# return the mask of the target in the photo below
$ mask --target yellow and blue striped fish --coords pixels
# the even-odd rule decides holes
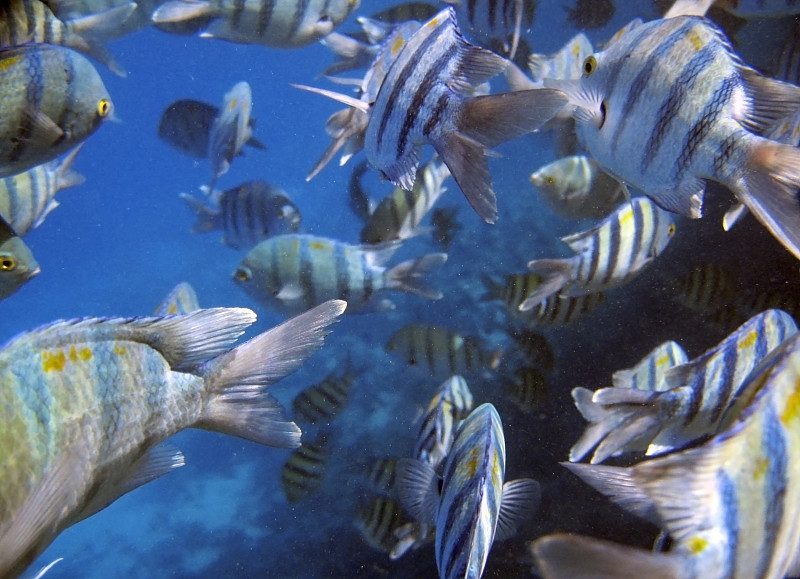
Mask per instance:
[[[108,92],[94,66],[82,55],[64,47],[46,44],[31,44],[0,51],[0,177],[14,175],[51,160],[82,142],[112,115],[113,107]]]
[[[234,435],[265,445],[290,448],[300,445],[300,429],[286,418],[282,406],[267,391],[268,386],[295,370],[322,345],[328,327],[344,310],[346,303],[333,300],[286,322],[230,350],[230,346],[257,317],[245,308],[214,308],[180,315],[146,318],[86,318],[52,323],[13,338],[0,351],[0,462],[5,466],[0,472],[0,576],[19,574],[65,528],[99,511],[121,495],[184,464],[182,453],[155,445],[185,428],[197,427]]]
[[[565,97],[560,91],[548,89],[531,90],[476,97],[470,96],[471,90],[507,68],[507,61],[496,54],[468,43],[458,29],[454,10],[450,8],[440,12],[412,35],[403,45],[387,74],[371,107],[363,107],[370,115],[364,146],[368,161],[395,185],[410,190],[414,184],[422,147],[428,142],[434,147],[474,209],[485,221],[494,222],[497,216],[496,199],[491,184],[486,155],[489,148],[537,129],[556,114],[565,105]]]
[[[24,284],[40,272],[40,268],[30,249],[7,222],[0,215],[0,300],[7,298],[14,293]]]
[[[418,459],[426,462],[435,468],[445,459],[452,445],[458,424],[472,411],[473,401],[472,395],[464,378],[457,374],[449,378],[439,386],[437,393],[431,400],[421,422],[415,445],[413,456]]]
[[[26,171],[10,177],[0,178],[0,214],[20,236],[24,236],[32,229],[42,224],[48,214],[58,206],[55,196],[60,190],[79,185],[84,182],[84,177],[70,168],[81,147],[80,144],[60,162],[56,160],[34,167]]]
[[[638,197],[620,205],[617,210],[592,229],[561,238],[577,255],[571,258],[534,260],[528,263],[529,271],[544,277],[543,282],[519,305],[522,312],[529,310],[554,293],[559,292],[563,295],[575,296],[609,289],[623,284],[631,279],[647,266],[665,249],[672,238],[676,228],[673,216],[645,197]]]
[[[729,186],[735,195],[788,250],[800,258],[800,206],[797,195],[800,185],[800,150],[762,137],[772,124],[800,108],[800,87],[765,77],[742,62],[721,30],[708,19],[689,16],[657,20],[631,27],[605,50],[590,56],[584,61],[584,75],[579,81],[549,81],[566,92],[575,108],[576,131],[587,152],[611,175],[651,197],[663,208],[692,217],[700,217],[706,178]]]
[[[670,388],[664,381],[665,373],[672,367],[688,363],[690,358],[679,344],[673,341],[668,341],[659,345],[644,357],[641,361],[631,368],[618,371],[612,375],[612,381],[615,388],[628,388],[646,391],[664,391]]]
[[[593,463],[601,462],[615,452],[647,447],[647,455],[659,454],[685,447],[716,433],[725,414],[744,394],[745,380],[754,368],[785,340],[797,332],[797,326],[790,315],[780,310],[769,310],[750,319],[719,344],[696,359],[665,369],[662,380],[652,382],[656,390],[637,390],[617,387],[601,389],[595,392],[580,388],[572,391],[580,412],[592,423],[578,443],[573,447],[570,459],[577,460],[599,443],[592,459]]]
[[[442,265],[446,260],[448,254],[434,253],[403,262],[387,269],[383,265],[399,247],[397,243],[374,246],[358,246],[327,238],[304,234],[286,234],[264,240],[246,255],[233,276],[234,281],[254,298],[265,303],[277,311],[291,314],[333,298],[347,300],[349,313],[362,313],[393,308],[390,301],[377,299],[375,294],[387,290],[403,291],[431,299],[439,299],[442,294],[426,285],[422,278]]]
[[[478,578],[482,575],[493,541],[511,536],[518,525],[534,512],[538,505],[540,494],[539,483],[530,479],[519,479],[504,483],[505,469],[505,443],[502,424],[493,405],[486,403],[473,410],[459,427],[445,464],[440,496],[438,490],[439,482],[435,471],[427,462],[404,459],[400,493],[403,504],[408,506],[410,514],[421,523],[436,525],[435,553],[440,579]]]
[[[583,73],[583,62],[594,50],[590,40],[583,33],[579,33],[571,39],[557,52],[551,55],[537,54],[531,54],[528,59],[528,65],[531,75],[531,80],[536,83],[540,83],[545,79],[579,79]]]
[[[152,20],[157,25],[212,20],[200,36],[221,39],[236,43],[257,44],[280,48],[296,48],[310,44],[330,33],[360,4],[360,0],[171,0],[164,3],[153,12]]]
[[[552,535],[537,540],[531,545],[539,570],[545,579],[571,577],[632,579],[636,577],[668,577],[676,579],[780,579],[797,574],[796,558],[800,544],[800,360],[800,333],[786,340],[747,380],[742,408],[731,414],[719,434],[703,445],[624,468],[595,465],[567,464],[568,469],[633,513],[650,515],[670,535],[673,545],[668,553],[655,553],[600,540],[572,535]]]
[[[245,143],[249,141],[252,136],[252,132],[250,120],[252,109],[252,94],[250,86],[245,80],[236,84],[225,96],[221,107],[217,116],[214,120],[209,132],[208,155],[211,166],[212,174],[209,190],[212,191],[215,183],[218,178],[228,172],[232,160],[240,154]]]

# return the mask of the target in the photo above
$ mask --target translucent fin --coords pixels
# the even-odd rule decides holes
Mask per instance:
[[[467,200],[482,220],[493,224],[497,218],[497,206],[496,197],[492,187],[485,147],[479,142],[463,134],[457,133],[451,133],[445,137],[442,142],[434,143],[434,146]]]
[[[192,233],[206,233],[219,228],[218,225],[219,210],[208,206],[200,200],[189,194],[185,193],[180,193],[178,197],[187,204],[197,218],[191,229]]]
[[[746,91],[751,98],[752,110],[746,119],[737,119],[751,131],[761,136],[774,126],[776,122],[795,114],[800,108],[800,88],[790,83],[767,77],[752,69],[744,67],[740,70],[745,83]]]
[[[539,275],[543,278],[537,288],[526,297],[519,307],[519,311],[527,311],[533,308],[553,294],[564,288],[566,284],[570,282],[573,274],[574,265],[572,259],[542,259],[538,260],[534,260],[528,263],[529,272]]]
[[[387,273],[388,283],[387,287],[421,296],[433,300],[441,299],[442,293],[438,290],[427,286],[422,278],[442,266],[447,260],[447,253],[435,253],[426,255],[414,260],[405,261],[391,268]]]
[[[404,458],[397,461],[396,469],[397,485],[400,503],[407,511],[411,517],[423,524],[434,526],[436,522],[439,498],[438,486],[439,478],[431,465],[418,459]]]
[[[324,89],[294,83],[290,83],[291,86],[298,89],[322,95],[357,109],[365,113],[369,112],[370,108],[369,104],[357,98]]]
[[[85,182],[85,177],[72,169],[72,165],[77,155],[82,150],[83,142],[69,152],[55,169],[55,189],[57,192],[67,188],[77,186]]]
[[[166,23],[176,23],[199,18],[206,18],[217,14],[217,10],[213,7],[211,2],[198,0],[170,0],[157,8],[152,15],[152,20],[155,24]]]
[[[694,219],[702,218],[702,208],[705,189],[705,182],[701,179],[692,178],[684,181],[676,188],[665,189],[660,191],[648,191],[648,196],[658,205],[665,210]]]
[[[531,518],[538,509],[541,499],[541,487],[537,481],[530,479],[518,479],[506,482],[503,486],[503,491],[495,535],[495,540],[501,541],[513,537],[520,525]]]

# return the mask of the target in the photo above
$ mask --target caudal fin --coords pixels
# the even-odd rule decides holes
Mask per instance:
[[[443,296],[440,291],[430,287],[425,284],[423,277],[437,269],[447,261],[447,253],[431,253],[414,260],[408,260],[395,266],[387,272],[388,283],[387,287],[421,296],[430,299],[439,299]]]
[[[749,162],[749,171],[731,187],[735,194],[784,247],[800,260],[800,148],[771,141],[767,139],[757,138],[757,144],[753,147]]]
[[[519,310],[524,312],[533,308],[553,294],[561,290],[570,280],[573,269],[572,261],[568,259],[541,259],[539,260],[534,260],[528,263],[529,271],[542,277],[541,283],[531,292],[519,306]]]
[[[268,386],[294,371],[321,346],[328,332],[327,327],[336,320],[346,307],[346,301],[331,300],[288,321],[209,361],[200,368],[199,372],[208,382],[211,393],[203,419],[195,426],[234,435],[262,444],[284,448],[297,448],[300,444],[300,430],[295,423],[289,420],[282,405],[265,391]]]

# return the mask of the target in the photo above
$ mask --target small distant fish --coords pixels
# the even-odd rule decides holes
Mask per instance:
[[[575,388],[572,395],[579,410],[591,425],[571,450],[570,461],[579,460],[597,445],[591,463],[600,463],[613,453],[646,447],[648,455],[666,453],[705,439],[718,432],[720,422],[732,406],[747,396],[741,389],[751,371],[786,339],[797,333],[797,326],[791,316],[779,310],[769,310],[751,318],[719,344],[694,360],[664,369],[662,380],[649,382],[658,390],[643,390],[614,387],[592,392],[584,388]]]
[[[247,82],[243,81],[238,83],[225,95],[222,106],[209,131],[208,154],[212,172],[212,177],[209,188],[213,189],[214,184],[218,178],[228,172],[232,160],[240,154],[245,143],[250,140],[252,133],[250,122],[252,107],[252,95],[250,86]]]
[[[40,268],[30,249],[4,219],[0,216],[0,300],[7,298],[14,293],[23,285],[40,272]]]
[[[576,253],[575,257],[560,259],[542,259],[529,262],[528,266],[531,272],[544,277],[543,282],[520,304],[520,310],[525,311],[531,309],[549,296],[557,292],[573,296],[606,290],[623,284],[632,278],[648,265],[666,248],[676,229],[675,222],[671,214],[661,209],[646,197],[637,197],[628,202],[623,202],[616,211],[592,229],[561,238]]]
[[[393,500],[384,496],[374,496],[359,504],[356,509],[355,522],[363,539],[373,548],[384,553],[389,553],[399,541],[395,536],[396,530],[410,521],[400,506]]]
[[[32,44],[0,51],[0,177],[14,175],[54,159],[84,141],[106,120],[112,116],[113,106],[109,95],[96,69],[85,57],[67,48],[48,44]]]
[[[440,10],[437,6],[431,3],[415,1],[408,1],[385,9],[373,14],[370,18],[379,21],[393,23],[402,23],[411,20],[422,22],[427,21],[434,16]]]
[[[579,79],[583,73],[583,64],[586,58],[594,52],[591,42],[583,33],[579,33],[571,39],[557,52],[551,55],[533,54],[529,56],[528,65],[531,75],[531,80],[535,83],[540,83],[545,79]]]
[[[543,278],[540,275],[531,273],[524,273],[520,274],[507,274],[500,282],[488,275],[483,275],[481,279],[486,291],[480,298],[483,301],[501,301],[512,315],[516,312],[519,312],[519,307],[526,297],[538,288],[541,284]]]
[[[370,244],[377,244],[391,241],[408,239],[424,232],[420,225],[422,221],[442,194],[448,190],[442,185],[450,174],[445,164],[433,160],[421,170],[421,178],[417,179],[412,190],[408,191],[398,188],[389,196],[383,199],[371,214],[360,234],[360,242]]]
[[[483,404],[471,412],[459,427],[444,468],[440,493],[438,475],[428,463],[412,459],[403,459],[401,483],[401,502],[418,521],[436,526],[435,553],[440,579],[453,579],[467,577],[479,578],[482,574],[493,542],[512,536],[518,526],[537,510],[540,497],[540,484],[530,479],[519,479],[504,483],[505,469],[505,443],[501,420],[492,404]]]
[[[591,159],[583,155],[575,155],[561,158],[540,168],[530,176],[530,182],[541,192],[549,207],[562,216],[571,219],[599,219],[608,216],[624,199],[624,188],[618,181],[606,173]]]
[[[446,260],[447,254],[433,253],[386,268],[385,264],[400,246],[396,243],[373,246],[359,246],[327,238],[304,234],[287,234],[269,238],[261,242],[246,255],[233,275],[234,281],[250,295],[277,311],[291,314],[335,297],[349,302],[348,313],[365,313],[390,309],[394,304],[375,295],[386,290],[395,290],[410,293],[429,299],[440,299],[442,294],[424,283],[424,277],[439,268]]]
[[[468,416],[473,406],[473,397],[464,378],[458,374],[449,378],[439,386],[437,392],[431,400],[423,417],[417,437],[413,457],[426,462],[436,469],[449,452],[453,442],[458,424]]]
[[[501,42],[504,50],[510,60],[515,58],[516,53],[522,31],[532,26],[537,6],[539,0],[446,0],[456,7],[456,13],[460,21],[464,23],[473,40],[479,44],[485,44],[497,39]]]
[[[405,325],[391,336],[385,347],[386,351],[399,357],[408,365],[426,369],[434,377],[443,378],[457,374],[468,375],[495,369],[499,364],[502,352],[498,351],[491,352],[482,349],[477,339],[440,326],[411,323]]]
[[[297,48],[313,43],[333,31],[360,4],[360,0],[258,0],[243,2],[236,0],[168,0],[152,13],[152,19],[155,24],[178,23],[201,19],[205,20],[212,19],[202,33],[201,37],[216,38],[238,43],[257,44],[280,48]]]
[[[516,370],[512,379],[505,383],[504,388],[505,395],[509,399],[523,412],[527,414],[540,410],[546,402],[548,394],[547,380],[542,370],[538,367],[523,367]]]
[[[329,423],[343,411],[348,402],[350,389],[355,377],[350,371],[346,370],[343,374],[332,373],[320,382],[301,391],[293,400],[292,407],[295,418],[312,425],[321,422]]]
[[[550,535],[536,540],[532,546],[538,570],[545,579],[572,577],[595,578],[668,577],[678,579],[714,579],[747,578],[781,579],[795,575],[800,511],[800,414],[797,403],[800,374],[800,335],[796,334],[783,343],[769,360],[749,377],[744,389],[751,393],[743,402],[745,409],[733,414],[720,433],[701,445],[634,465],[630,468],[577,464],[566,464],[570,471],[630,512],[651,518],[672,538],[672,548],[666,553],[648,551],[592,538],[566,534]]]
[[[84,177],[72,169],[72,165],[81,147],[80,144],[60,162],[55,160],[34,167],[26,171],[10,177],[0,178],[0,214],[20,236],[24,236],[32,229],[41,225],[49,213],[59,205],[54,196],[61,190],[84,183]]]
[[[298,448],[292,452],[283,467],[281,473],[281,484],[286,498],[289,503],[294,504],[306,499],[317,491],[322,485],[330,458],[329,437],[327,433],[320,431],[314,441],[310,443],[304,443]]]
[[[634,25],[603,51],[589,56],[584,63],[584,76],[578,81],[549,81],[544,84],[564,90],[573,106],[578,136],[590,156],[613,177],[647,194],[666,210],[692,217],[700,217],[706,178],[724,184],[790,252],[800,259],[800,149],[762,137],[772,124],[800,108],[800,87],[771,79],[744,65],[721,30],[708,19],[689,16],[681,16]]]
[[[200,309],[199,302],[194,288],[188,282],[181,282],[167,295],[157,307],[153,316],[161,316],[177,314],[186,314]]]
[[[576,4],[574,8],[564,7],[568,14],[567,18],[570,23],[577,28],[583,30],[602,28],[609,22],[614,15],[616,10],[613,0],[577,0]]]
[[[605,295],[601,292],[595,292],[586,295],[578,296],[569,296],[558,293],[552,294],[531,309],[524,311],[517,310],[516,315],[521,320],[529,327],[543,328],[548,327],[561,327],[574,323],[592,312],[605,301]]]
[[[432,240],[444,250],[448,250],[456,235],[463,227],[456,218],[458,211],[457,207],[452,206],[433,209],[431,220],[432,228]]]
[[[158,136],[172,147],[189,156],[200,159],[208,158],[209,152],[209,137],[214,120],[219,116],[220,110],[215,105],[191,99],[180,99],[170,104],[163,112],[158,126]],[[264,150],[265,146],[251,134],[245,145]],[[255,128],[255,119],[249,118],[249,126],[251,133]]]
[[[678,302],[693,310],[710,313],[717,311],[732,304],[737,296],[736,280],[733,272],[728,267],[713,263],[704,263],[694,267],[689,273],[675,281],[674,287],[676,291],[675,296]]]
[[[46,3],[39,0],[8,0],[0,5],[0,49],[32,43],[46,43],[68,47],[81,52],[108,66],[111,70],[120,76],[125,76],[125,71],[105,46],[96,41],[91,34],[91,28],[81,30],[80,21],[63,21],[56,17]],[[94,24],[98,26],[101,19],[124,19],[131,10],[122,8],[122,10],[108,11],[99,18],[95,19]],[[81,31],[89,33],[82,36]]]
[[[296,369],[321,346],[328,327],[343,312],[346,303],[332,300],[231,349],[231,345],[256,319],[254,312],[241,308],[202,309],[188,314],[149,318],[86,318],[52,323],[19,335],[0,348],[0,366],[7,369],[0,379],[0,405],[18,419],[4,422],[0,443],[7,456],[0,477],[0,575],[18,575],[66,528],[99,511],[121,495],[184,464],[182,453],[156,444],[191,426],[214,430],[271,446],[293,448],[299,445],[300,430],[286,418],[282,407],[267,391],[268,386]],[[42,396],[29,397],[34,390]]]
[[[515,329],[507,332],[514,342],[525,361],[525,366],[537,367],[547,372],[553,369],[555,361],[555,356],[552,347],[546,337],[540,333],[529,329]]]
[[[192,229],[193,233],[204,233],[217,230],[223,230],[223,243],[236,249],[246,249],[271,236],[297,232],[301,225],[302,219],[299,209],[283,190],[260,179],[246,182],[223,192],[214,189],[208,197],[215,206],[211,206],[189,194],[181,193],[180,198],[184,200],[198,217]]]
[[[361,181],[368,168],[366,161],[364,161],[355,166],[349,180],[348,193],[349,207],[354,214],[365,223],[367,221],[374,210],[374,204],[363,187]]]
[[[369,489],[384,496],[393,496],[395,491],[396,475],[396,465],[397,459],[393,457],[378,457],[370,460],[364,474],[365,481]]]

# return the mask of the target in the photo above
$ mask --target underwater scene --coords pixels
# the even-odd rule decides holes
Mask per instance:
[[[800,365],[800,87],[800,3],[768,0],[429,0],[9,0],[0,5],[0,519],[0,577],[380,577],[705,578],[800,577]]]

